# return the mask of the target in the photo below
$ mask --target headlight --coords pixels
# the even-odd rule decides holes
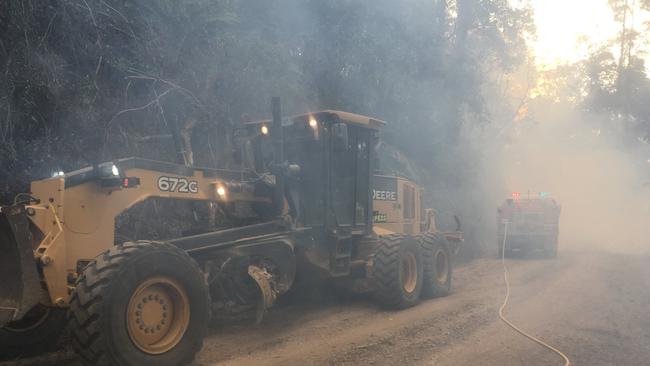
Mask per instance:
[[[217,193],[220,199],[224,199],[226,198],[227,190],[225,186],[221,184],[218,184],[216,190]]]
[[[112,178],[119,177],[122,173],[115,163],[110,162],[107,163],[103,163],[98,165],[92,168],[96,169],[95,175],[99,178]]]

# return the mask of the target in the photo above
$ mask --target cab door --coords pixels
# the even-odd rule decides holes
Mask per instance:
[[[347,140],[344,146],[334,143],[330,144],[329,177],[328,237],[330,256],[330,269],[332,276],[345,275],[349,273],[353,236],[367,233],[369,229],[370,189],[370,167],[369,132],[364,129],[348,125]]]
[[[369,132],[365,129],[350,125],[348,133],[348,141],[345,149],[332,149],[330,163],[330,193],[331,211],[335,217],[334,226],[349,232],[355,233],[366,230],[369,220],[370,188],[370,159]]]

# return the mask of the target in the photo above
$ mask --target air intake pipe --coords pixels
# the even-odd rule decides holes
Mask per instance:
[[[272,106],[272,131],[271,135],[273,142],[274,152],[273,169],[273,173],[275,176],[275,188],[273,200],[275,211],[277,215],[281,215],[284,204],[285,178],[284,173],[281,168],[285,162],[284,159],[284,133],[282,126],[281,108],[280,97],[273,97],[271,102]]]

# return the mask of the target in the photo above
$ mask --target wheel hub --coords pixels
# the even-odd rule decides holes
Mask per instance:
[[[436,263],[435,267],[436,273],[436,278],[439,283],[443,284],[447,282],[449,268],[448,267],[448,262],[446,253],[442,250],[438,250],[436,254],[436,258],[435,259]]]
[[[189,301],[183,288],[173,279],[166,277],[156,277],[143,282],[134,292],[129,303],[127,313],[127,327],[130,338],[137,347],[145,353],[158,354],[166,352],[178,344],[185,332],[189,323]]]
[[[402,285],[404,289],[407,293],[411,293],[416,290],[417,284],[417,261],[414,253],[408,252],[404,254],[401,260],[400,272],[401,272]]]

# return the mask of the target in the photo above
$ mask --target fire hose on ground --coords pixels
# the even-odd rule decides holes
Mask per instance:
[[[504,323],[517,332],[532,341],[544,347],[560,356],[565,361],[564,366],[570,366],[571,363],[568,357],[562,352],[556,348],[526,332],[515,325],[504,316],[503,312],[508,303],[510,292],[510,286],[508,274],[508,271],[505,260],[506,244],[507,237],[508,221],[504,221],[504,234],[501,252],[501,258],[503,269],[505,285],[506,285],[506,293],[502,304],[498,311],[499,317]]]

